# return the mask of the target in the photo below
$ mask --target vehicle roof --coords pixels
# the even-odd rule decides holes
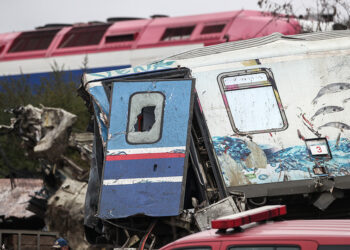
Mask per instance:
[[[214,65],[224,64],[252,60],[301,54],[307,54],[319,52],[327,52],[337,50],[346,50],[350,49],[350,30],[340,30],[342,31],[319,32],[285,36],[279,33],[275,33],[264,37],[225,43],[192,50],[172,56],[168,57],[161,61],[155,63],[127,69],[104,72],[100,72],[97,74],[85,74],[84,82],[109,79],[116,77],[116,78],[131,74],[144,73],[157,70],[161,70],[179,67],[184,67],[192,69]]]
[[[350,37],[350,30],[337,30],[339,31],[318,32],[297,34],[295,35],[283,35],[279,33],[274,33],[270,35],[262,37],[226,43],[190,50],[179,54],[168,57],[167,60],[176,60],[191,59],[204,56],[220,54],[221,53],[237,51],[246,49],[270,44],[279,41],[292,41],[296,42],[317,41],[339,38]]]
[[[242,232],[235,232],[229,231],[225,233],[220,233],[215,229],[208,230],[187,236],[176,241],[168,245],[169,246],[181,243],[207,242],[233,240],[239,241],[254,240],[296,240],[294,239],[303,240],[310,240],[318,242],[320,244],[326,244],[333,243],[329,240],[333,238],[336,243],[340,238],[343,244],[350,244],[350,220],[290,220],[292,221],[269,222],[262,224],[255,224],[247,228]]]

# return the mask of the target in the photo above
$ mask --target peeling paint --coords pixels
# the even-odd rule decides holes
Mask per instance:
[[[295,146],[280,150],[267,145],[258,145],[254,143],[235,138],[227,137],[214,137],[214,148],[221,166],[225,182],[227,186],[268,183],[308,179],[319,176],[312,172],[315,164],[324,166],[327,170],[327,175],[332,176],[343,176],[350,171],[350,164],[348,160],[350,156],[350,139],[342,138],[337,141],[333,141],[329,142],[333,157],[331,160],[311,157],[305,145],[301,146]],[[241,155],[244,157],[239,157]]]

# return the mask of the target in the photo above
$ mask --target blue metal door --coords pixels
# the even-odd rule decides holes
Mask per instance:
[[[150,216],[172,216],[180,214],[183,204],[183,199],[186,179],[189,136],[192,111],[194,80],[149,81],[135,82],[114,82],[111,97],[111,104],[107,145],[98,213],[99,217],[107,219],[121,218],[138,214],[144,214]]]

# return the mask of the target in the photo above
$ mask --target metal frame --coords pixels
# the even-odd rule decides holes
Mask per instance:
[[[209,159],[212,167],[215,180],[218,187],[219,194],[219,198],[222,199],[228,196],[228,194],[224,180],[219,166],[214,155],[213,148],[211,141],[210,137],[211,138],[203,113],[201,112],[199,99],[196,93],[196,100],[197,100],[194,106],[194,113],[199,125],[202,136],[203,137],[205,146],[207,150]]]
[[[254,184],[231,187],[227,188],[230,193],[240,192],[244,192],[246,198],[267,197],[281,196],[314,193],[329,191],[333,190],[333,188],[344,189],[350,189],[350,176],[339,176],[330,178],[324,177],[320,177],[315,179],[299,180],[283,182],[262,184]]]
[[[58,232],[46,232],[40,231],[22,230],[10,230],[0,229],[0,244],[2,244],[3,234],[9,234],[18,235],[18,250],[21,250],[21,236],[24,235],[36,235],[37,239],[37,250],[40,250],[40,236],[43,235],[51,236],[55,236],[55,238],[58,238],[59,234]]]
[[[231,125],[234,132],[241,135],[263,133],[276,132],[286,130],[288,127],[288,123],[279,94],[278,93],[277,87],[275,83],[272,71],[266,68],[259,68],[255,69],[242,70],[233,72],[227,72],[219,74],[217,78],[220,90],[223,97],[225,105]],[[283,123],[283,128],[277,128],[264,130],[246,131],[239,131],[235,125],[234,118],[232,115],[230,108],[228,104],[225,100],[227,101],[226,92],[229,91],[235,91],[245,89],[268,87],[268,85],[272,87],[276,101],[278,105],[279,110]],[[224,78],[235,76],[251,75],[256,74],[260,74],[258,73],[262,73],[266,75],[268,81],[260,82],[256,83],[253,85],[248,85],[248,84],[233,90],[226,89],[224,82]]]
[[[323,137],[318,137],[320,138],[315,138],[305,139],[305,143],[311,157],[316,158],[314,159],[320,158],[329,160],[332,159],[332,155],[327,138]],[[314,154],[313,156],[310,150],[307,145],[307,142],[314,141],[321,141],[322,139],[325,143],[327,147],[328,153],[330,154],[324,154],[315,156]]]
[[[161,140],[162,137],[163,125],[164,110],[166,97],[162,92],[158,91],[147,92],[145,91],[139,91],[141,92],[136,92],[132,94],[129,98],[128,111],[128,119],[127,123],[126,132],[125,139],[126,137],[126,142],[131,145],[146,144],[152,144],[156,143]],[[157,93],[162,95],[163,97],[163,102],[162,106],[161,119],[159,135],[157,140],[151,142],[141,143],[133,143],[128,140],[129,128],[130,118],[131,102],[133,97],[138,94],[151,94],[153,93]]]

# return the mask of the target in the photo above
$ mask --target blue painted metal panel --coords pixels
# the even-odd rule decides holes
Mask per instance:
[[[162,140],[156,143],[148,145],[147,147],[158,147],[181,146],[186,145],[187,131],[187,123],[189,115],[190,96],[192,85],[192,80],[184,80],[180,81],[169,81],[147,82],[119,82],[113,85],[112,110],[119,110],[110,117],[110,123],[109,136],[114,139],[108,141],[108,149],[114,149],[143,148],[146,146],[141,144],[137,145],[131,145],[126,142],[125,137],[125,131],[127,126],[128,112],[129,98],[133,93],[140,92],[148,92],[157,91],[162,92],[165,96],[165,104],[163,124],[163,131]]]
[[[93,98],[94,102],[103,113],[108,117],[109,113],[109,104],[107,96],[103,86],[102,87],[102,83],[101,86],[95,86],[91,88],[89,88],[89,92]]]
[[[157,158],[155,159],[148,159],[128,160],[106,161],[104,172],[104,176],[108,176],[108,179],[114,179],[137,178],[165,177],[170,176],[182,176],[183,172],[183,168],[176,167],[184,163],[184,158]],[[154,164],[158,164],[155,170]]]
[[[187,149],[189,129],[192,107],[193,80],[177,80],[174,81],[117,82],[113,83],[111,106],[109,134],[107,145],[107,152],[103,174],[98,216],[105,219],[121,218],[138,214],[144,214],[150,216],[172,216],[177,215],[181,212],[183,200],[187,157]],[[126,140],[126,135],[129,107],[129,99],[136,92],[160,92],[164,94],[165,98],[163,118],[162,135],[160,140],[151,144],[129,144]]]
[[[97,104],[93,101],[93,104],[95,115],[99,129],[99,131],[101,135],[103,145],[105,145],[105,144],[107,140],[108,131],[107,126],[101,118],[102,114],[103,115],[100,109]],[[106,115],[108,116],[108,112]]]
[[[135,214],[145,214],[149,216],[170,216],[177,215],[181,200],[173,198],[179,196],[179,190],[181,190],[182,185],[179,183],[143,183],[133,184],[131,189],[130,185],[120,185],[116,188],[115,186],[103,186],[103,194],[105,198],[101,204],[99,217],[106,219],[119,218],[123,218]],[[174,210],[175,207],[177,211]]]
[[[99,127],[100,133],[102,137],[103,145],[105,145],[107,138],[108,131],[107,130],[107,122],[109,114],[109,102],[104,88],[102,84],[101,84],[88,88],[88,90],[92,98],[93,107],[94,107],[95,116],[97,120],[97,123]]]

